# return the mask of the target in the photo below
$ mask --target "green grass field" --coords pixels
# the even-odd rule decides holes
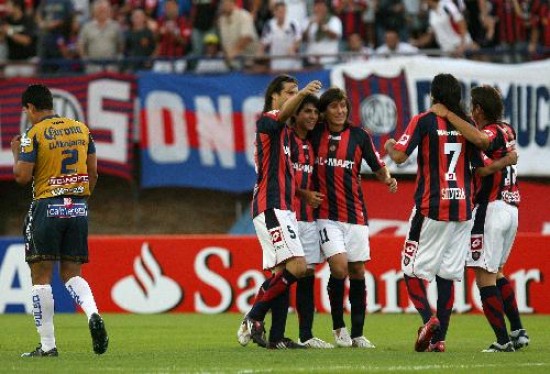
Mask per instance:
[[[30,315],[0,315],[0,372],[44,372],[97,373],[101,372],[140,373],[192,372],[197,373],[258,373],[262,372],[283,373],[308,372],[327,373],[350,372],[438,372],[515,373],[525,370],[529,372],[550,372],[550,316],[524,316],[523,321],[530,335],[531,345],[520,352],[491,354],[479,352],[494,340],[493,334],[482,315],[453,315],[447,341],[447,353],[413,353],[413,343],[420,318],[415,315],[367,315],[365,334],[378,348],[371,350],[350,349],[274,351],[262,349],[252,344],[243,348],[236,342],[236,330],[242,317],[236,313],[209,316],[193,314],[131,315],[116,314],[104,316],[111,341],[108,352],[101,356],[93,355],[85,316],[63,314],[55,316],[57,345],[61,355],[57,358],[40,359],[20,358],[21,353],[34,348],[39,340]],[[331,341],[330,315],[317,315],[314,328],[318,337]],[[288,321],[287,336],[297,339],[297,320],[295,314],[291,314]]]

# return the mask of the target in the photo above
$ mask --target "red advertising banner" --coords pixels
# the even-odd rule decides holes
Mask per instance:
[[[256,237],[212,236],[160,236],[100,237],[90,237],[90,264],[84,266],[84,275],[92,286],[100,310],[106,312],[156,313],[165,312],[184,312],[219,313],[228,311],[244,313],[248,311],[253,297],[266,275],[261,270],[261,250]],[[519,235],[506,268],[506,273],[515,286],[518,306],[522,313],[550,314],[550,302],[546,296],[550,291],[550,262],[547,250],[550,246],[550,237],[535,235]],[[367,265],[367,312],[399,313],[416,311],[409,303],[400,267],[400,254],[404,238],[392,236],[381,235],[371,238],[372,259]],[[455,310],[460,313],[480,312],[481,305],[473,274],[467,271],[465,282],[455,283]],[[326,291],[329,275],[328,265],[324,264],[316,268],[316,308],[321,312],[330,311],[330,305]],[[436,290],[434,282],[428,287],[429,301],[435,306]]]
[[[362,185],[369,219],[369,226],[371,234],[389,234],[403,236],[407,236],[408,221],[414,202],[415,182],[411,180],[403,180],[398,177],[398,193],[390,194],[385,185],[377,181],[371,180],[363,181]],[[550,195],[550,183],[529,182],[520,180],[521,201],[519,211],[519,233],[536,233],[550,236],[550,199],[546,198]]]

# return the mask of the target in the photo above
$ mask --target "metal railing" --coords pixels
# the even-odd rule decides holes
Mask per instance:
[[[8,61],[0,64],[0,77],[7,78],[21,76],[64,76],[107,71],[132,73],[142,70],[149,70],[162,72],[187,73],[194,73],[201,61],[218,62],[220,67],[219,71],[215,69],[211,72],[224,72],[234,70],[256,72],[274,72],[270,67],[270,60],[294,59],[302,63],[299,71],[323,68],[328,68],[333,65],[346,62],[403,56],[451,57],[500,63],[514,63],[545,59],[550,57],[550,48],[540,48],[533,54],[529,54],[526,49],[500,48],[483,48],[481,49],[468,51],[462,56],[457,57],[438,49],[423,49],[415,54],[400,54],[396,53],[382,55],[374,53],[348,52],[343,52],[336,54],[315,55],[303,53],[292,55],[269,56],[243,55],[239,56],[231,63],[227,63],[223,57],[185,56],[175,58],[161,57],[128,57],[112,59],[59,59],[19,61]],[[315,62],[325,58],[330,58],[334,61],[329,64],[323,64]],[[157,68],[162,63],[163,69]]]

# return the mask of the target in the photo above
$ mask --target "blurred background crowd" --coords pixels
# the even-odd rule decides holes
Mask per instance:
[[[513,63],[545,58],[550,47],[550,0],[93,0],[0,0],[0,63],[5,77],[107,71],[130,72],[149,69],[160,72],[225,72],[230,70],[287,71],[324,67],[341,62],[408,54],[442,55],[498,62]]]

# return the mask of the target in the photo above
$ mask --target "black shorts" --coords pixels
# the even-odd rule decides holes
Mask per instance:
[[[34,200],[25,219],[23,230],[26,254],[25,258],[27,262],[48,261],[71,261],[81,263],[88,263],[88,208],[86,199],[74,197],[56,197],[52,198]]]

